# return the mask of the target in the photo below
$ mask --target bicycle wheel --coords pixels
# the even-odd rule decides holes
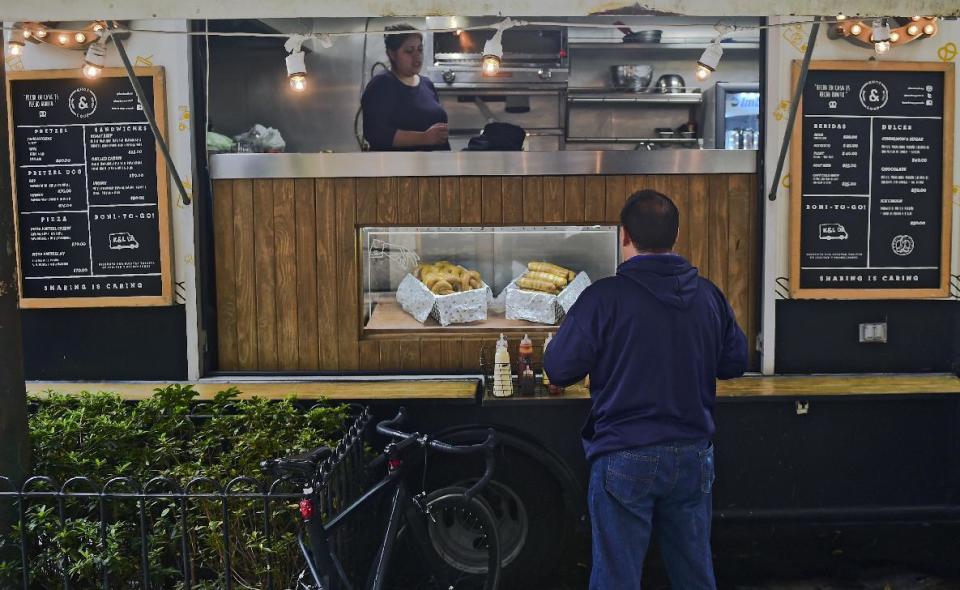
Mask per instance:
[[[428,575],[421,579],[420,588],[451,590],[495,590],[499,583],[501,562],[499,536],[491,510],[483,501],[477,498],[468,499],[463,495],[467,488],[449,487],[434,491],[425,498],[429,516],[414,507],[408,513],[408,524],[413,530],[421,553],[429,569]]]

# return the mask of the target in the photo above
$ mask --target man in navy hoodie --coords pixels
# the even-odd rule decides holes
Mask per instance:
[[[583,292],[562,323],[545,356],[544,367],[552,383],[565,387],[589,375],[593,407],[582,433],[587,458],[591,465],[588,499],[593,535],[593,563],[590,590],[639,589],[643,562],[654,526],[672,588],[684,590],[712,589],[716,587],[710,548],[714,464],[711,440],[714,430],[715,380],[742,376],[747,364],[746,338],[722,292],[672,249],[678,234],[679,212],[669,197],[649,189],[633,194],[622,209],[620,234],[622,261],[615,276],[599,280]]]

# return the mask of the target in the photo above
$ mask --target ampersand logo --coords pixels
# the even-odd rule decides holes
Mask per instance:
[[[68,106],[71,113],[81,119],[87,118],[94,114],[97,108],[97,98],[94,92],[88,88],[84,87],[80,87],[71,92],[68,101]]]
[[[885,106],[888,100],[888,91],[886,86],[881,82],[877,80],[872,80],[865,83],[860,90],[859,97],[862,105],[867,109],[873,111],[879,110]]]

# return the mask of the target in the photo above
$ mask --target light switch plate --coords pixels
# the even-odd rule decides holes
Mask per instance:
[[[859,343],[887,343],[887,322],[878,322],[876,323],[863,323],[859,324]]]

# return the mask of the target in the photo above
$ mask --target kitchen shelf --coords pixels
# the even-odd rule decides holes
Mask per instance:
[[[670,51],[681,51],[686,50],[693,51],[706,49],[708,42],[682,42],[648,43],[624,42],[618,39],[608,40],[572,41],[568,42],[568,49],[605,50],[624,50],[641,49],[645,51],[657,50]],[[738,42],[734,43],[721,43],[723,50],[759,50],[760,45],[756,42]]]
[[[649,92],[629,92],[625,91],[613,92],[601,92],[570,89],[567,99],[568,103],[599,104],[603,103],[610,104],[683,104],[687,105],[700,104],[703,100],[703,94],[699,92],[665,93]]]

